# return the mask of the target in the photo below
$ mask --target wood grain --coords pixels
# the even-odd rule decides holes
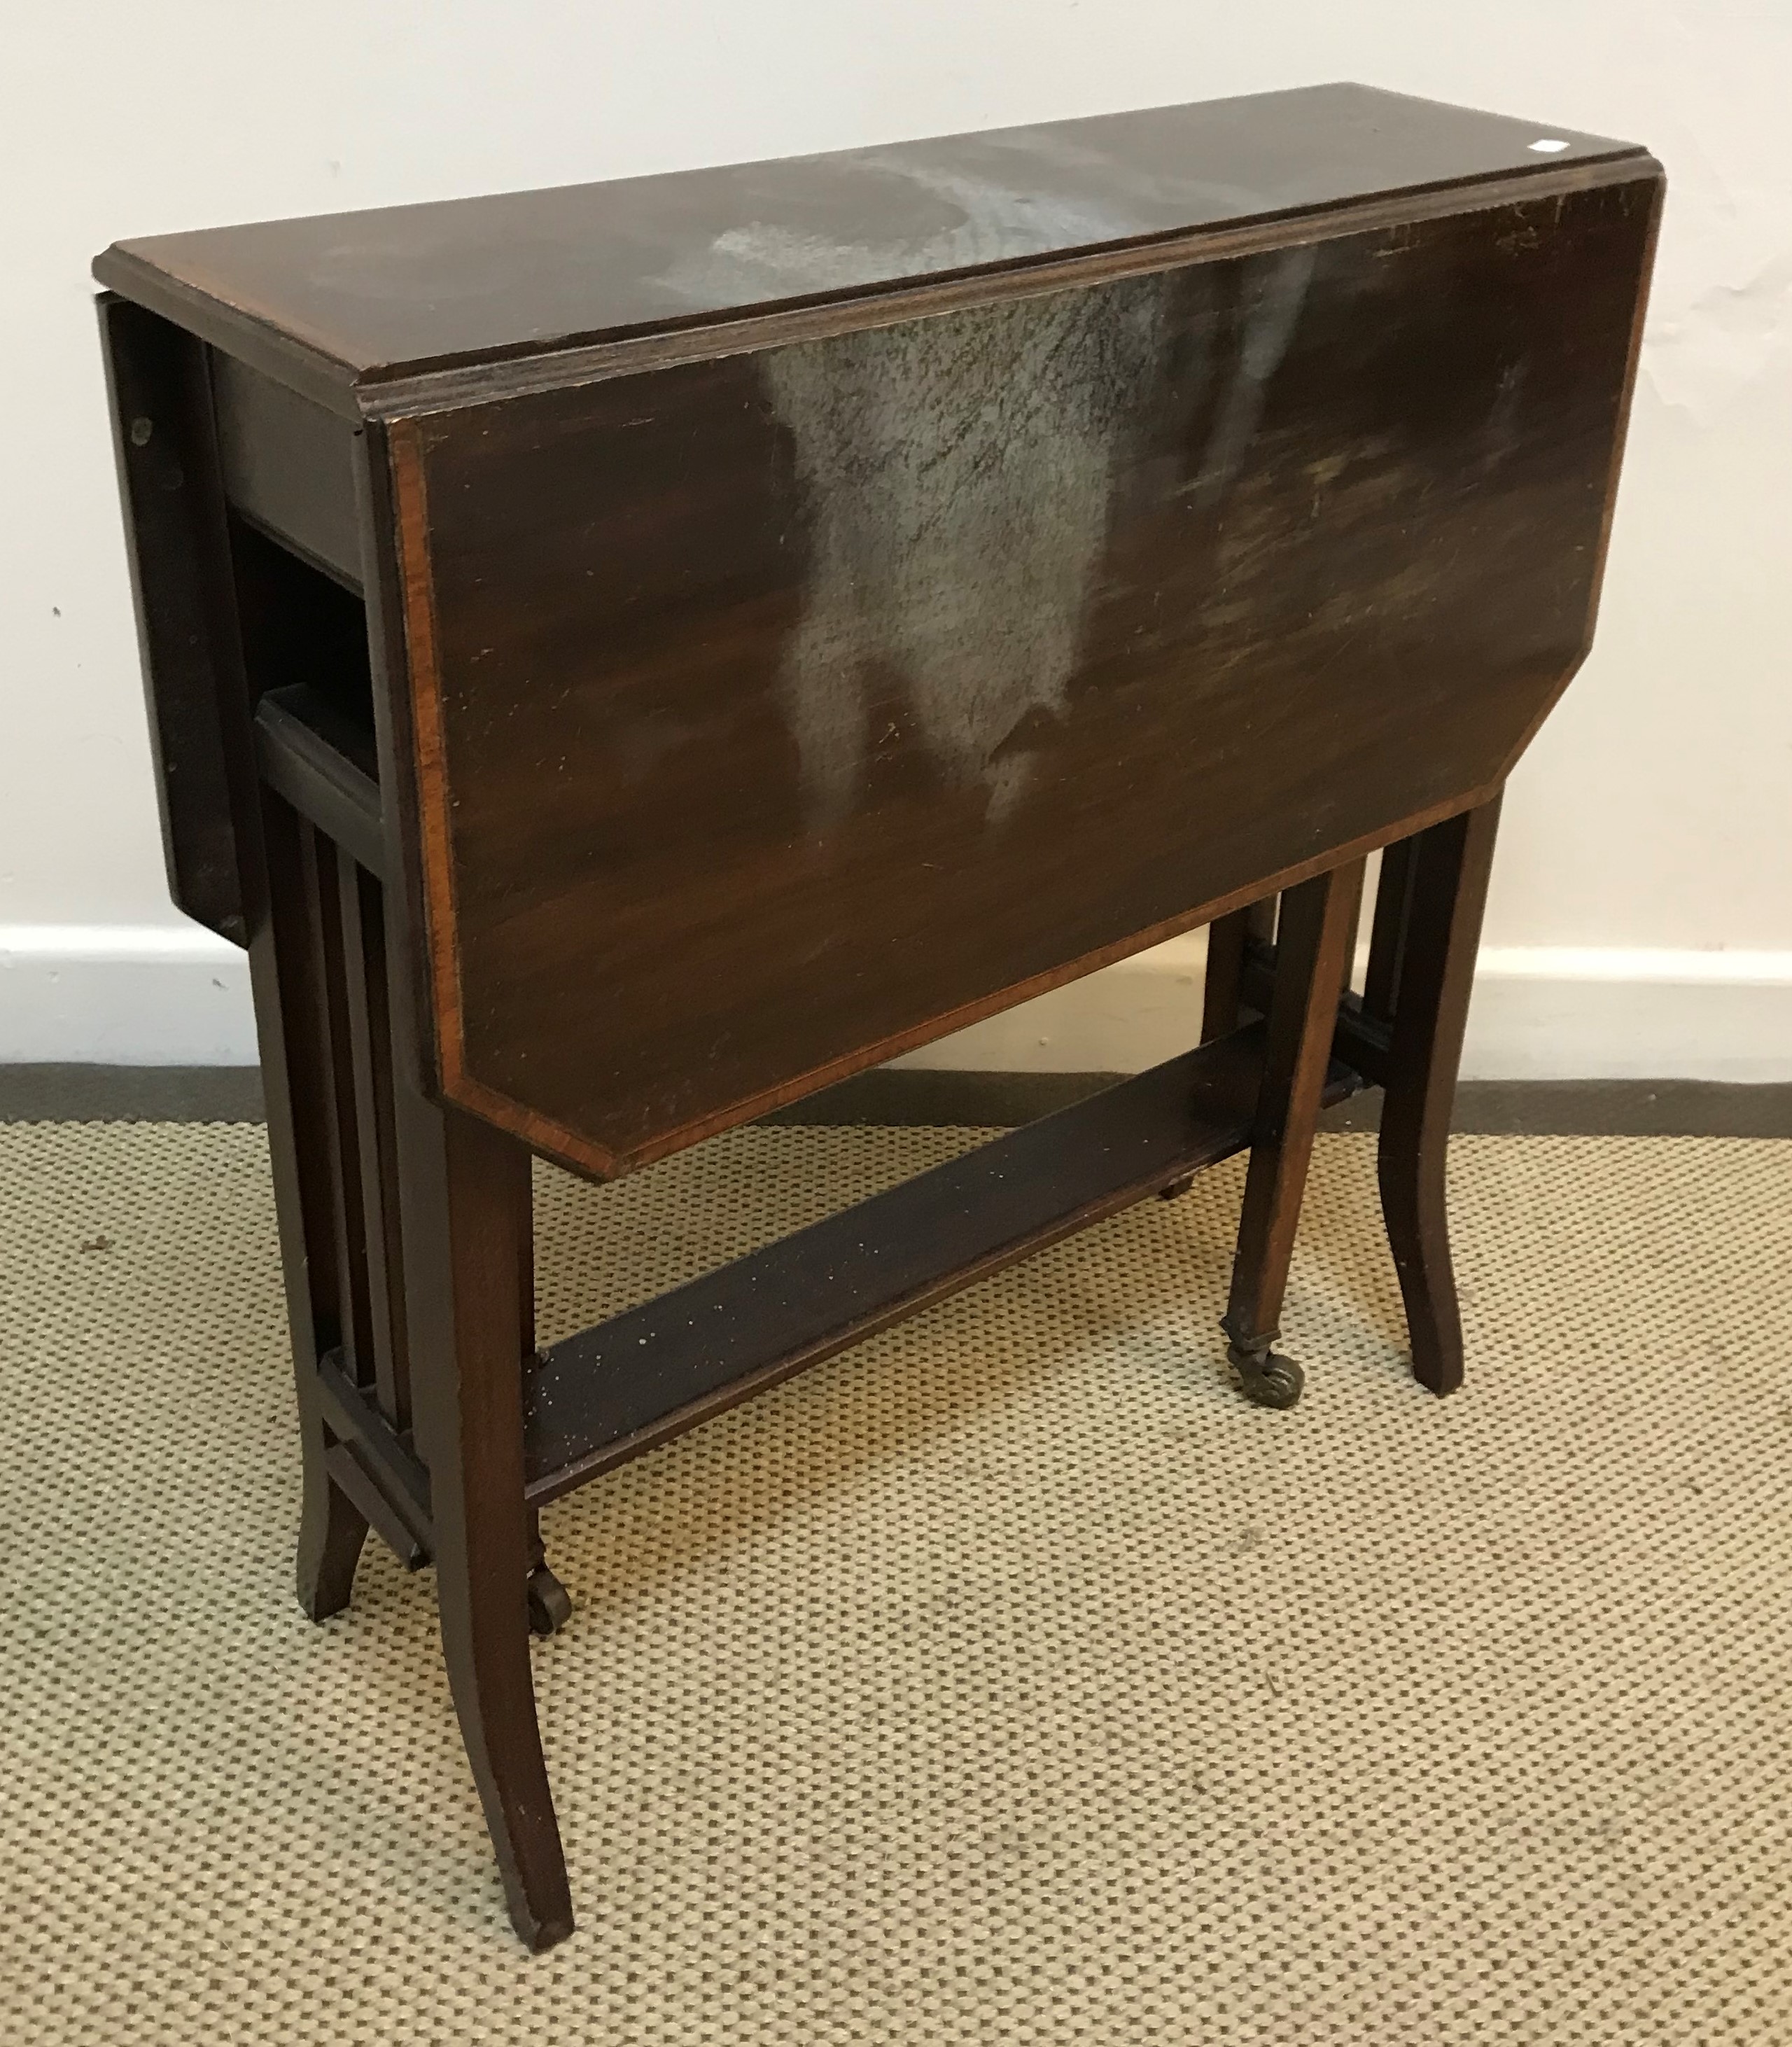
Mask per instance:
[[[426,482],[418,453],[419,432],[414,423],[398,422],[391,429],[389,448],[401,582],[403,625],[409,695],[412,781],[416,796],[420,861],[424,882],[424,938],[428,950],[435,1031],[442,1071],[465,1088],[454,873],[448,848],[451,796],[447,786],[434,598],[427,542]]]
[[[443,1093],[582,1171],[621,1171],[1475,801],[1497,784],[1587,645],[1640,274],[1655,218],[1655,180],[1632,181],[840,336],[446,412],[393,426]]]
[[[539,1948],[571,1930],[571,1900],[537,1728],[528,1647],[542,1499],[981,1274],[1253,1142],[1233,1332],[1251,1343],[1274,1323],[1318,1092],[1386,1083],[1380,1180],[1422,1380],[1447,1391],[1461,1364],[1443,1221],[1444,1140],[1500,784],[1589,643],[1661,190],[1658,167],[1631,145],[1580,134],[1538,158],[1529,125],[1346,86],[813,159],[161,239],[102,257],[114,400],[175,886],[183,903],[250,942],[304,1456],[298,1589],[314,1617],[341,1610],[370,1523],[410,1562],[432,1554],[450,1683],[519,1933]],[[599,1174],[624,1170],[1175,932],[1226,912],[1198,1051],[536,1356],[528,1146]],[[1422,832],[1386,869],[1368,992],[1337,1007],[1362,853]]]
[[[1264,1027],[1253,1023],[992,1142],[550,1347],[525,1377],[525,1453],[531,1502],[546,1501],[928,1304],[1236,1152],[1249,1141],[1264,1064]],[[1323,1082],[1326,1100],[1341,1101],[1358,1082],[1345,1068],[1332,1065]]]
[[[205,354],[192,337],[143,308],[106,295],[99,303],[99,325],[135,608],[155,784],[169,891],[175,904],[197,922],[241,946],[248,944],[248,912],[231,808],[230,776],[218,702],[236,679],[233,621],[223,616],[205,572],[206,544],[221,520],[221,499],[206,487],[215,474],[215,441],[207,408]]]
[[[1642,154],[1635,144],[1555,127],[1564,150],[1538,156],[1531,123],[1353,84],[1332,84],[809,157],[161,236],[114,246],[95,261],[100,281],[147,303],[324,404],[350,412],[381,383],[449,367],[560,352],[606,338],[677,330],[801,303],[837,304],[924,281],[1000,271],[1393,199],[1408,212],[1492,180],[1551,186],[1572,174]]]

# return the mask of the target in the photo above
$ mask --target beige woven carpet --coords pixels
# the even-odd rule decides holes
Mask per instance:
[[[1473,1360],[1469,1390],[1438,1403],[1411,1384],[1364,1139],[1323,1141],[1286,1320],[1310,1390],[1293,1414],[1256,1411],[1229,1391],[1216,1337],[1240,1177],[1222,1171],[1179,1204],[1148,1203],[754,1403],[550,1511],[550,1550],[578,1601],[570,1631],[535,1652],[545,1731],[581,1925],[570,1944],[531,1960],[509,1935],[436,1659],[430,1587],[371,1545],[350,1616],[313,1628],[289,1593],[296,1468],[263,1142],[257,1129],[124,1126],[0,1129],[0,1498],[5,1513],[0,1770],[0,2035],[8,2042],[642,2043],[1791,2041],[1792,1625],[1792,1144],[1675,1140],[1465,1140],[1452,1168]],[[792,1128],[744,1131],[605,1193],[544,1176],[544,1333],[550,1336],[947,1154],[964,1133]]]

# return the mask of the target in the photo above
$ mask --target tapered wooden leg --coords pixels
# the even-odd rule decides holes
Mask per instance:
[[[436,1108],[402,1079],[397,1091],[404,1268],[416,1440],[429,1469],[439,1608],[444,1655],[460,1725],[495,1848],[513,1922],[528,1945],[540,1951],[563,1938],[573,1927],[567,1873],[541,1747],[529,1661],[532,1519],[524,1503],[522,1427],[523,1238],[529,1226],[529,1155],[513,1140],[457,1112]]]
[[[1299,1397],[1302,1382],[1298,1366],[1272,1352],[1329,1060],[1340,998],[1345,983],[1362,883],[1363,862],[1355,861],[1283,893],[1279,918],[1275,989],[1268,1022],[1268,1042],[1229,1299],[1223,1324],[1230,1341],[1229,1352],[1247,1396],[1262,1406],[1291,1407]]]
[[[1391,1047],[1379,1141],[1378,1175],[1384,1219],[1405,1303],[1415,1376],[1439,1395],[1458,1387],[1464,1376],[1462,1334],[1447,1228],[1446,1168],[1448,1134],[1497,825],[1499,798],[1429,829],[1406,843],[1396,871],[1400,900],[1387,917],[1388,957],[1370,977],[1370,993],[1391,1019]],[[1374,945],[1383,944],[1384,920],[1379,904]]]

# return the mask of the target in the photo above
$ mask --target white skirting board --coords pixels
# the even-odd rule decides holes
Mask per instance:
[[[191,923],[177,925],[0,925],[0,1064],[44,1062],[169,1066],[256,1064],[257,1058],[246,958],[241,950]]]
[[[1682,1078],[1732,1082],[1792,1081],[1792,952],[1542,947],[1484,949],[1480,958],[1461,1072],[1466,1078],[1524,1080]],[[949,1069],[1077,1071],[1133,1070],[1185,1051],[1198,1030],[1206,934],[1196,933],[1155,948],[912,1054],[898,1063]]]
[[[1738,1082],[1792,1081],[1792,952],[1545,947],[1486,949],[1481,957],[1463,1070],[1467,1078],[1494,1079],[1694,1078]],[[244,954],[192,926],[0,926],[0,1063],[46,1062],[157,1066],[252,1065],[257,1057]],[[1132,1071],[1186,1050],[1198,1029],[1204,936],[1198,933],[1141,954],[907,1056],[902,1065],[979,1071]]]

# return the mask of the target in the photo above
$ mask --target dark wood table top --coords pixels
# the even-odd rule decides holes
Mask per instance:
[[[785,161],[180,235],[116,246],[95,267],[116,291],[208,352],[199,368],[245,576],[261,561],[277,620],[251,650],[261,688],[299,681],[353,710],[380,749],[371,858],[420,908],[404,941],[440,1095],[582,1171],[620,1171],[1492,798],[1589,645],[1662,188],[1660,165],[1628,143],[1339,84]],[[164,729],[215,714],[215,679],[161,682]],[[169,629],[183,675],[192,635]]]
[[[1345,83],[764,162],[153,237],[115,244],[95,265],[99,281],[226,342],[217,324],[260,326],[297,348],[326,378],[346,384],[695,323],[778,304],[825,302],[908,283],[1421,192],[1642,154],[1637,145]]]

